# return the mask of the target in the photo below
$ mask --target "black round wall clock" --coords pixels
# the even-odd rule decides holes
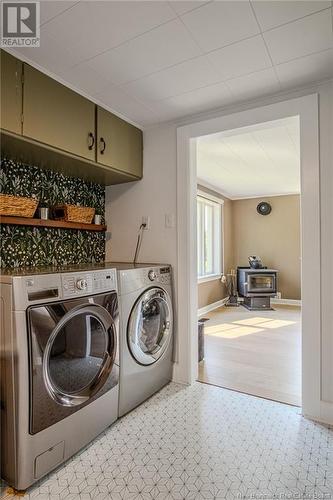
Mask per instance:
[[[271,213],[272,209],[271,205],[267,202],[263,202],[265,201],[261,202],[257,205],[257,212],[261,215],[268,215]]]

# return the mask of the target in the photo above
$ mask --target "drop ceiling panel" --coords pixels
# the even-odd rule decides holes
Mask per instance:
[[[223,106],[228,104],[233,101],[233,97],[227,86],[223,83],[212,85],[192,91],[184,93],[178,96],[159,101],[154,106],[154,108],[158,113],[161,119],[168,120],[174,119],[178,117],[187,115]]]
[[[194,57],[198,56],[201,52],[190,36],[181,22],[177,19],[152,30],[147,33],[95,58],[89,62],[94,69],[105,74],[114,84],[122,84],[131,81]]]
[[[41,25],[49,21],[57,16],[63,12],[73,7],[78,1],[61,1],[43,0],[40,4],[40,19]]]
[[[233,198],[240,198],[254,196],[276,195],[300,192],[299,119],[295,117],[250,127],[243,131],[230,131],[226,133],[216,134],[199,139],[197,147],[198,159],[198,178]]]
[[[261,36],[259,35],[248,39],[228,46],[210,53],[208,56],[218,71],[222,81],[230,79],[264,69],[272,66],[271,62],[264,43]]]
[[[42,29],[42,33],[47,30],[48,35],[61,42],[62,45],[76,50],[79,60],[84,60],[118,45],[153,28],[174,18],[175,14],[167,2],[160,1],[156,2],[144,1],[80,1],[73,8],[60,15],[50,22]]]
[[[182,16],[182,19],[194,38],[203,50],[209,51],[252,36],[256,34],[260,31],[254,15],[249,1],[215,1],[207,4],[200,8],[187,13]]]
[[[164,99],[184,93],[198,88],[207,86],[219,81],[217,73],[204,55],[177,65],[170,68],[131,83],[125,86],[125,90],[139,99],[147,102],[151,101]]]
[[[280,84],[273,68],[263,70],[230,80],[226,82],[228,87],[236,99],[248,99],[260,97],[269,94],[278,92],[280,89]]]
[[[328,9],[283,26],[264,33],[263,35],[266,42],[274,64],[278,64],[310,54],[332,48],[333,46],[332,20],[331,9]]]
[[[118,113],[136,123],[143,125],[147,125],[151,123],[155,123],[159,121],[159,117],[153,110],[139,102],[135,99],[127,94],[120,88],[113,85],[110,85],[102,91],[94,95],[93,97],[115,112]]]
[[[209,3],[210,0],[202,1],[197,0],[191,1],[193,0],[178,1],[174,0],[170,0],[169,3],[172,9],[179,15],[181,15],[185,13],[200,7],[208,3]]]
[[[276,66],[276,70],[279,80],[281,83],[282,88],[289,88],[330,78],[333,78],[333,49],[308,56],[292,61]]]
[[[17,48],[12,52],[18,57],[27,58],[29,59],[41,67],[59,76],[65,71],[72,67],[76,62],[76,54],[68,48],[64,48],[61,46],[53,39],[44,33],[41,42],[40,47],[29,48],[29,47]]]
[[[60,72],[60,77],[76,88],[80,89],[84,89],[88,95],[93,95],[101,91],[112,84],[106,79],[104,74],[99,72],[94,69],[88,64],[84,64],[82,65],[77,65],[71,68],[67,68],[64,72]]]
[[[262,30],[265,31],[278,26],[298,19],[304,17],[331,6],[331,2],[329,1],[292,0],[285,1],[277,0],[266,1],[258,0],[251,1],[252,5],[255,11],[256,16]]]

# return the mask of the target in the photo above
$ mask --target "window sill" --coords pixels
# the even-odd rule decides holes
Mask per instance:
[[[221,274],[212,274],[214,275],[209,275],[198,278],[198,284],[201,284],[206,282],[220,280],[221,276]]]

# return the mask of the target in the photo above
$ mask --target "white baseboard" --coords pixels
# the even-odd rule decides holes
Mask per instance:
[[[302,301],[300,300],[290,299],[286,299],[280,298],[282,299],[272,298],[271,301],[271,303],[275,304],[286,305],[291,305],[300,306],[302,305]]]
[[[198,317],[199,317],[212,311],[222,306],[227,302],[228,298],[227,297],[225,298],[198,309]],[[301,300],[289,299],[283,299],[272,298],[271,301],[272,304],[289,305],[301,306]],[[239,301],[241,302],[241,298]]]
[[[218,301],[207,305],[199,309],[198,310],[198,315],[199,317],[220,307],[226,303],[228,299],[227,297]]]

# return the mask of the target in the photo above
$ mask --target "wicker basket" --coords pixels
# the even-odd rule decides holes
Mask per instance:
[[[0,194],[0,216],[10,216],[25,217],[29,218],[33,217],[35,212],[38,205],[38,200],[33,198],[22,197],[4,194]]]
[[[92,222],[95,212],[95,208],[76,206],[77,205],[72,205],[64,204],[66,205],[61,205],[54,207],[53,212],[53,218],[57,220],[63,220],[69,222],[74,222],[90,224]]]

